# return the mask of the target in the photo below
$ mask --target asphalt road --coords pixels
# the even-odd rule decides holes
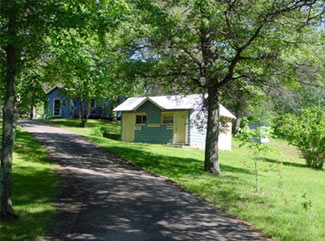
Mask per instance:
[[[182,240],[187,241],[198,240],[202,241],[217,240],[265,240],[258,232],[245,223],[212,206],[175,186],[169,184],[161,178],[153,176],[126,163],[122,159],[91,143],[84,138],[65,129],[31,121],[19,122],[25,130],[31,133],[44,145],[48,148],[52,159],[61,165],[60,171],[65,181],[58,195],[58,204],[59,214],[52,229],[49,233],[47,240],[71,240],[154,241],[158,240],[171,241]]]

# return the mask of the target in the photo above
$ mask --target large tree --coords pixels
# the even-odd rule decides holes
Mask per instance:
[[[117,27],[126,5],[120,0],[87,0],[75,1],[53,0],[40,1],[30,0],[0,0],[0,59],[4,59],[0,72],[4,82],[5,88],[3,115],[3,128],[1,158],[1,187],[0,213],[1,219],[12,219],[15,215],[12,206],[11,194],[12,194],[11,186],[12,158],[15,135],[15,111],[16,97],[15,93],[16,81],[22,74],[26,68],[33,68],[27,65],[37,59],[42,58],[42,56],[49,46],[60,46],[66,42],[75,43],[74,37],[87,39],[87,37],[95,34],[100,35]],[[69,34],[71,29],[75,29],[74,35]]]
[[[122,51],[121,47],[125,45],[122,34],[125,30],[122,23],[117,30],[105,34],[102,36],[92,36],[87,39],[86,43],[80,44],[84,39],[74,39],[79,43],[77,48],[68,44],[63,48],[52,48],[52,57],[48,59],[44,73],[44,77],[48,83],[64,86],[63,92],[70,100],[77,101],[80,105],[80,110],[81,126],[85,128],[90,112],[90,104],[93,99],[100,102],[107,98],[113,100],[120,96],[126,96],[137,89],[137,84],[129,81],[124,73],[127,66],[123,66],[124,60],[130,58],[128,54]]]
[[[279,86],[279,88],[272,88],[269,92],[273,99],[276,108],[279,114],[291,113],[298,114],[303,109],[314,107],[321,107],[325,105],[325,48],[323,44],[324,42],[324,31],[322,30],[311,35],[310,39],[305,40],[304,43],[296,54],[295,57],[297,63],[295,69],[295,71],[298,77],[298,82],[292,86]],[[307,58],[302,58],[302,56],[310,56]]]
[[[146,0],[146,1],[134,1],[139,11],[140,21],[144,24],[140,32],[138,40],[138,48],[150,50],[154,53],[144,60],[140,58],[137,64],[147,65],[146,74],[138,72],[138,76],[153,78],[158,77],[170,86],[180,86],[183,91],[186,87],[193,91],[209,94],[206,101],[207,117],[207,130],[205,156],[205,171],[213,173],[221,174],[218,157],[219,111],[219,93],[227,84],[239,80],[249,80],[252,85],[274,81],[275,76],[278,80],[290,81],[296,77],[288,58],[303,37],[304,32],[303,28],[313,21],[317,21],[324,11],[323,1],[297,0],[256,0],[252,1],[240,0],[217,0],[155,1]]]

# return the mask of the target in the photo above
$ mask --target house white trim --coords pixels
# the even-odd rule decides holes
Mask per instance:
[[[148,100],[149,101],[158,107],[163,111],[184,110],[191,110],[189,109],[197,110],[203,103],[203,99],[202,95],[196,94],[190,95],[184,95],[162,96],[140,97],[133,97],[129,98],[121,104],[112,110],[118,112],[131,111],[135,111],[143,104]],[[228,117],[232,119],[237,119],[234,115],[221,104],[220,105],[220,115],[224,117]]]

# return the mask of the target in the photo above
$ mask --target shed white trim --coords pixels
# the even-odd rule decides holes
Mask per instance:
[[[150,97],[145,97],[145,99],[143,99],[133,110],[135,111],[136,110],[143,104],[148,100],[149,101],[156,106],[161,109],[165,109],[163,107],[156,102],[150,99]]]
[[[133,97],[129,98],[121,104],[112,110],[116,112],[134,111],[138,108],[148,100],[163,110],[190,110],[188,109],[199,110],[203,103],[203,96],[199,94],[194,94],[192,95],[182,95],[162,96],[140,97]],[[220,105],[220,115],[224,117],[228,117],[232,119],[237,119],[234,115],[221,104]]]

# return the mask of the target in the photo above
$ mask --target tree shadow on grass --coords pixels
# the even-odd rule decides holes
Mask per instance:
[[[120,135],[118,134],[114,134],[107,132],[106,133],[106,129],[104,133],[103,132],[103,137],[115,140],[120,140]]]
[[[29,134],[18,129],[17,131],[15,147],[15,153],[18,154],[18,159],[13,160],[13,174],[12,178],[13,188],[13,207],[20,219],[1,223],[0,240],[37,240],[39,235],[46,231],[52,224],[56,212],[52,206],[55,199],[55,196],[59,181],[54,173],[51,173],[49,166],[47,163],[47,151]]]
[[[116,146],[108,147],[108,150],[116,154],[124,157],[132,161],[136,164],[143,168],[151,170],[160,170],[164,173],[167,173],[171,175],[183,175],[193,173],[204,175],[213,175],[211,174],[207,174],[203,169],[204,164],[201,160],[190,158],[183,158],[176,156],[155,154],[155,153],[134,148],[120,147]],[[225,164],[221,164],[221,169],[227,172],[235,174],[236,173],[243,173],[251,175],[251,171],[243,168],[233,167]]]
[[[113,147],[106,148],[111,152],[132,161],[134,163],[140,167],[151,171],[175,180],[183,180],[190,185],[192,190],[196,190],[199,194],[203,188],[208,189],[209,197],[204,194],[201,194],[217,206],[221,207],[225,210],[229,210],[229,208],[240,205],[240,203],[249,201],[259,203],[264,201],[258,196],[243,197],[237,186],[250,186],[253,191],[254,185],[246,180],[238,179],[235,174],[243,173],[247,175],[253,175],[252,171],[242,168],[234,167],[224,164],[220,165],[222,170],[228,173],[228,175],[221,177],[208,173],[203,170],[204,163],[200,160],[191,158],[183,158],[175,156],[165,155],[158,155],[154,153],[142,150],[139,150],[132,148],[113,146]],[[186,179],[191,182],[189,184],[186,180]]]
[[[7,241],[26,241],[26,240],[30,241],[39,240],[40,234],[46,232],[47,228],[53,224],[53,219],[56,213],[51,210],[38,210],[40,211],[28,212],[18,212],[19,218],[18,220],[8,222],[4,223],[0,223],[0,240]]]
[[[164,155],[160,155],[147,151],[146,152],[146,148],[150,147],[154,144],[142,143],[131,143],[132,146],[128,147],[114,146],[113,148],[112,146],[108,147],[109,150],[116,154],[123,156],[128,159],[136,161],[143,159],[144,160],[153,160],[151,167],[156,165],[160,165],[160,162],[155,162],[155,160],[166,160],[169,164],[171,160],[176,160],[178,164],[172,161],[172,167],[185,167],[185,173],[187,169],[195,169],[195,171],[206,173],[203,170],[204,165],[202,161],[197,159],[187,158],[181,158],[176,156]],[[230,166],[225,164],[220,164],[221,169],[226,172],[235,173],[243,173],[247,174],[252,175],[252,171],[248,169]],[[114,141],[119,141],[120,135],[104,133],[103,137]],[[105,143],[102,138],[93,136],[87,138],[98,143]],[[168,148],[175,148],[179,150],[181,147],[168,146]],[[143,163],[149,165],[148,161]],[[183,162],[187,165],[179,164]],[[168,165],[166,169],[170,169]]]
[[[25,167],[17,167],[13,176],[13,188],[14,192],[13,199],[14,208],[20,219],[10,222],[4,223],[1,225],[0,240],[14,241],[19,240],[28,240],[33,241],[42,240],[48,240],[46,236],[51,235],[57,219],[59,206],[60,208],[63,203],[57,203],[61,191],[57,192],[58,187],[61,182],[55,175],[49,172],[49,170],[40,170],[37,168],[28,167],[27,172]],[[67,220],[68,224],[76,215],[76,209],[66,208],[65,215],[73,217]],[[79,205],[79,200],[70,197],[69,203],[69,207]],[[39,238],[44,236],[44,239]],[[62,227],[63,230],[66,227]]]
[[[271,163],[276,164],[287,166],[297,167],[302,168],[309,168],[304,164],[293,162],[281,161],[269,158],[263,158],[264,161],[267,162]]]
[[[17,134],[15,142],[15,147],[14,151],[24,160],[31,162],[32,161],[38,162],[41,164],[48,162],[47,158],[48,154],[47,150],[43,147],[42,147],[40,143],[33,138],[30,133],[18,131]]]
[[[81,120],[79,119],[63,119],[53,118],[51,119],[37,120],[37,122],[55,125],[62,125],[68,127],[81,127]]]

